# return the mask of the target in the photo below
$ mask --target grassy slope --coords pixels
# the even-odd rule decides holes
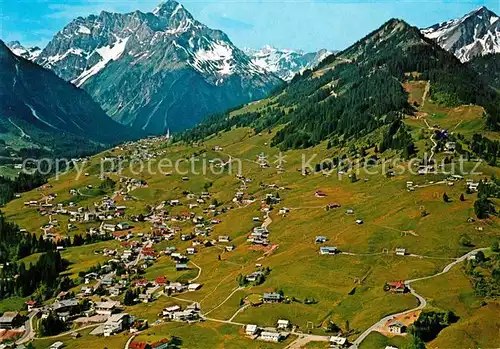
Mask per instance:
[[[223,146],[223,153],[206,152],[206,159],[221,157],[227,159],[229,154],[243,159],[243,173],[252,179],[247,192],[258,199],[256,203],[232,210],[218,217],[223,222],[216,226],[213,236],[229,235],[237,247],[235,251],[221,254],[222,260],[218,261],[219,250],[215,248],[203,249],[191,259],[203,269],[198,281],[204,285],[199,291],[182,295],[182,298],[200,301],[203,311],[216,318],[229,319],[239,307],[240,300],[248,295],[279,289],[299,300],[312,296],[319,302],[310,306],[300,303],[269,305],[248,308],[235,317],[234,321],[272,325],[280,318],[287,318],[303,329],[311,322],[318,327],[328,318],[343,327],[347,319],[354,331],[360,332],[384,315],[416,306],[416,301],[412,296],[387,294],[381,288],[385,281],[404,279],[433,274],[447,263],[441,259],[397,258],[391,255],[359,256],[319,256],[313,240],[316,235],[326,235],[329,239],[328,245],[337,245],[341,250],[358,253],[379,253],[385,248],[391,251],[398,247],[405,247],[412,253],[436,257],[457,257],[469,250],[458,245],[459,237],[466,232],[477,246],[488,246],[500,231],[497,219],[469,224],[465,219],[473,214],[474,195],[467,195],[464,203],[457,199],[464,190],[462,182],[453,187],[432,186],[409,193],[405,190],[407,180],[423,183],[425,178],[403,175],[387,179],[378,168],[378,174],[359,174],[359,182],[353,183],[346,177],[312,175],[304,177],[294,169],[301,167],[301,151],[286,152],[285,174],[277,174],[273,167],[262,170],[254,162],[258,153],[265,152],[272,163],[279,150],[267,146],[274,134],[255,135],[248,129],[237,129],[205,142],[203,148],[210,149],[216,145]],[[286,217],[280,217],[275,209],[272,214],[271,242],[280,246],[274,253],[260,262],[273,270],[264,284],[237,292],[225,304],[220,305],[237,286],[235,276],[253,271],[255,262],[263,253],[250,250],[245,236],[255,225],[250,218],[263,215],[259,212],[259,202],[269,190],[261,190],[259,182],[276,183],[288,189],[281,191],[282,205],[293,209]],[[143,213],[145,204],[157,204],[163,200],[180,198],[187,204],[181,193],[187,189],[199,194],[207,181],[212,183],[210,191],[226,207],[241,183],[232,175],[209,174],[189,175],[189,181],[181,181],[181,175],[142,174],[150,186],[131,192],[139,201],[124,203],[129,207],[127,214]],[[233,327],[208,324],[189,326],[171,324],[158,327],[152,332],[178,335],[188,344],[193,333],[215,336],[214,343],[225,343],[224,347],[245,341],[238,336]],[[35,233],[48,219],[23,206],[23,201],[41,198],[41,192],[35,190],[8,204],[5,211],[9,218]],[[97,157],[85,168],[92,176],[75,179],[73,173],[50,182],[54,186],[50,191],[58,194],[57,202],[71,199],[69,188],[85,188],[89,183],[96,187],[101,183],[97,177],[98,161]],[[97,246],[68,249],[64,256],[74,263],[72,274],[102,260],[93,252]],[[172,280],[195,276],[197,269],[177,274],[170,259],[163,258],[145,272],[148,279],[163,275]],[[176,300],[163,297],[154,303],[137,305],[126,310],[153,322],[163,307]],[[174,160],[188,156],[201,149],[175,146],[168,149],[168,156]],[[336,149],[327,150],[323,144],[307,151],[308,156],[317,152],[317,160],[336,154]],[[453,289],[457,280],[452,279],[450,285],[440,285],[429,291],[429,297]],[[190,245],[177,239],[161,243],[158,249],[173,244],[181,251]],[[480,322],[487,321],[489,312],[478,311],[471,314],[471,321]],[[488,333],[472,332],[475,339],[480,336],[490,347],[494,341]],[[323,208],[329,201],[343,204],[342,209],[326,212]],[[450,291],[450,307],[458,307],[459,297]],[[314,192],[320,188],[329,195],[323,199],[314,198]],[[356,217],[343,215],[346,208],[354,208]],[[453,202],[445,204],[441,198],[445,190]],[[187,206],[172,208],[172,214],[186,211]],[[419,217],[422,206],[431,214],[425,218]],[[483,166],[482,171],[490,175],[498,170]],[[363,283],[357,286],[353,295],[347,295],[356,286],[355,279],[363,279]],[[90,205],[97,199],[90,197],[79,204]],[[461,322],[446,330],[460,332]],[[443,347],[447,345],[447,336],[437,338]],[[366,223],[360,226],[354,223],[354,218],[362,218]],[[148,231],[148,226],[139,224],[136,231]],[[191,231],[191,225],[179,223],[184,231]],[[473,229],[479,226],[485,227],[483,233]],[[423,285],[438,285],[432,280]],[[324,333],[319,327],[313,332]],[[406,236],[402,231],[414,231]]]
[[[432,283],[426,282],[419,282],[415,284],[416,290],[427,298],[431,307],[452,311],[461,318],[457,323],[443,330],[434,341],[430,343],[430,348],[437,348],[450,347],[463,348],[490,347],[500,341],[500,320],[498,316],[500,309],[500,302],[493,300],[487,300],[484,305],[482,298],[476,296],[467,277],[460,268],[455,268],[449,273],[434,279]],[[447,292],[441,292],[444,288]]]

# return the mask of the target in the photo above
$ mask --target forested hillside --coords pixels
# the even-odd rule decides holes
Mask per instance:
[[[277,91],[272,97],[264,101],[266,107],[253,112],[249,106],[236,113],[232,111],[207,118],[201,125],[183,134],[180,138],[187,141],[199,140],[213,133],[235,126],[252,126],[259,132],[264,129],[279,124],[287,124],[274,137],[273,144],[283,149],[296,148],[306,148],[328,139],[334,142],[368,134],[384,125],[393,124],[382,143],[388,147],[394,147],[411,153],[414,147],[406,129],[398,129],[398,120],[414,112],[414,106],[409,104],[407,93],[401,84],[413,80],[429,80],[430,86],[429,97],[435,102],[444,106],[453,107],[465,104],[476,104],[484,107],[487,126],[493,130],[499,130],[500,100],[498,93],[484,81],[471,69],[456,58],[422,35],[419,30],[400,20],[393,19],[345,50],[324,60],[314,71],[308,70],[297,76],[282,90]],[[399,141],[393,143],[391,139],[398,133]]]
[[[480,57],[478,57],[469,62],[468,65],[470,67],[480,75],[482,79],[498,90],[500,90],[500,52],[495,54],[490,54]]]

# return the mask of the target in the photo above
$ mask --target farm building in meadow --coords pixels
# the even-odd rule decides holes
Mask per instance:
[[[338,247],[332,246],[324,246],[320,247],[320,254],[323,255],[331,255],[335,254],[339,252],[337,248]]]
[[[395,250],[395,254],[399,256],[405,256],[406,254],[406,249],[402,248],[396,248]]]
[[[331,336],[329,339],[330,344],[330,348],[342,348],[347,347],[348,343],[347,338],[342,337],[338,336]]]
[[[327,241],[329,239],[325,236],[316,236],[315,239],[315,243],[323,243]]]
[[[280,302],[283,300],[283,296],[281,294],[277,293],[264,293],[262,299],[264,303],[273,303]]]
[[[285,330],[289,328],[290,326],[290,321],[288,320],[279,319],[277,322],[277,329],[281,329]]]
[[[388,326],[389,327],[389,331],[394,334],[401,334],[406,332],[406,325],[399,321],[395,321]]]
[[[258,326],[254,324],[247,324],[245,328],[245,334],[251,336],[256,335],[258,331]]]
[[[385,287],[383,288],[387,290],[387,291],[399,293],[406,293],[408,290],[407,286],[405,285],[404,281],[396,281],[394,282],[390,282],[386,283]]]

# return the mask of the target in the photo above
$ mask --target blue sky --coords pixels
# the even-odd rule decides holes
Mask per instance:
[[[402,18],[413,25],[423,27],[452,18],[459,17],[482,5],[500,15],[500,0],[426,0],[422,1],[390,0],[353,1],[343,0],[183,0],[179,1],[200,21],[213,28],[220,29],[227,33],[233,42],[240,47],[260,47],[267,44],[282,48],[303,49],[307,51],[316,50],[320,48],[339,49],[345,48],[392,17]],[[61,29],[75,17],[98,13],[103,10],[114,12],[128,12],[138,9],[145,12],[152,11],[160,0],[0,0],[0,38],[5,41],[18,40],[27,45],[45,45],[57,31]]]

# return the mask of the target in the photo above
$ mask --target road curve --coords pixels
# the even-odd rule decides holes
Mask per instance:
[[[38,314],[38,310],[35,310],[29,313],[27,321],[25,323],[25,331],[21,337],[15,342],[16,346],[30,341],[35,338],[36,333],[35,332],[33,325],[33,318]]]
[[[133,334],[127,341],[124,348],[127,349],[129,349],[129,347],[134,338],[135,338],[136,334]]]
[[[477,252],[486,250],[489,248],[480,248],[473,250],[462,256],[456,259],[452,262],[444,267],[442,271],[435,274],[424,277],[408,280],[405,281],[405,284],[409,290],[411,294],[417,298],[420,304],[415,308],[401,312],[389,315],[381,319],[366,330],[354,341],[350,347],[350,349],[357,349],[362,342],[371,332],[375,331],[385,323],[389,320],[395,317],[407,314],[408,313],[424,309],[427,305],[427,302],[425,298],[417,293],[411,286],[411,283],[419,281],[426,280],[442,275],[448,272],[456,265],[466,260],[470,256]]]
[[[189,283],[193,283],[195,281],[200,277],[202,272],[202,268],[196,264],[192,261],[189,262],[192,264],[198,269],[198,273],[196,277],[188,281]]]
[[[429,158],[429,162],[431,161],[435,154],[435,150],[438,144],[437,143],[434,139],[435,134],[436,133],[432,132],[430,137],[430,141],[433,143],[433,147],[431,149],[431,154]],[[434,128],[430,126],[426,119],[424,119],[424,121],[429,130],[434,130]]]

